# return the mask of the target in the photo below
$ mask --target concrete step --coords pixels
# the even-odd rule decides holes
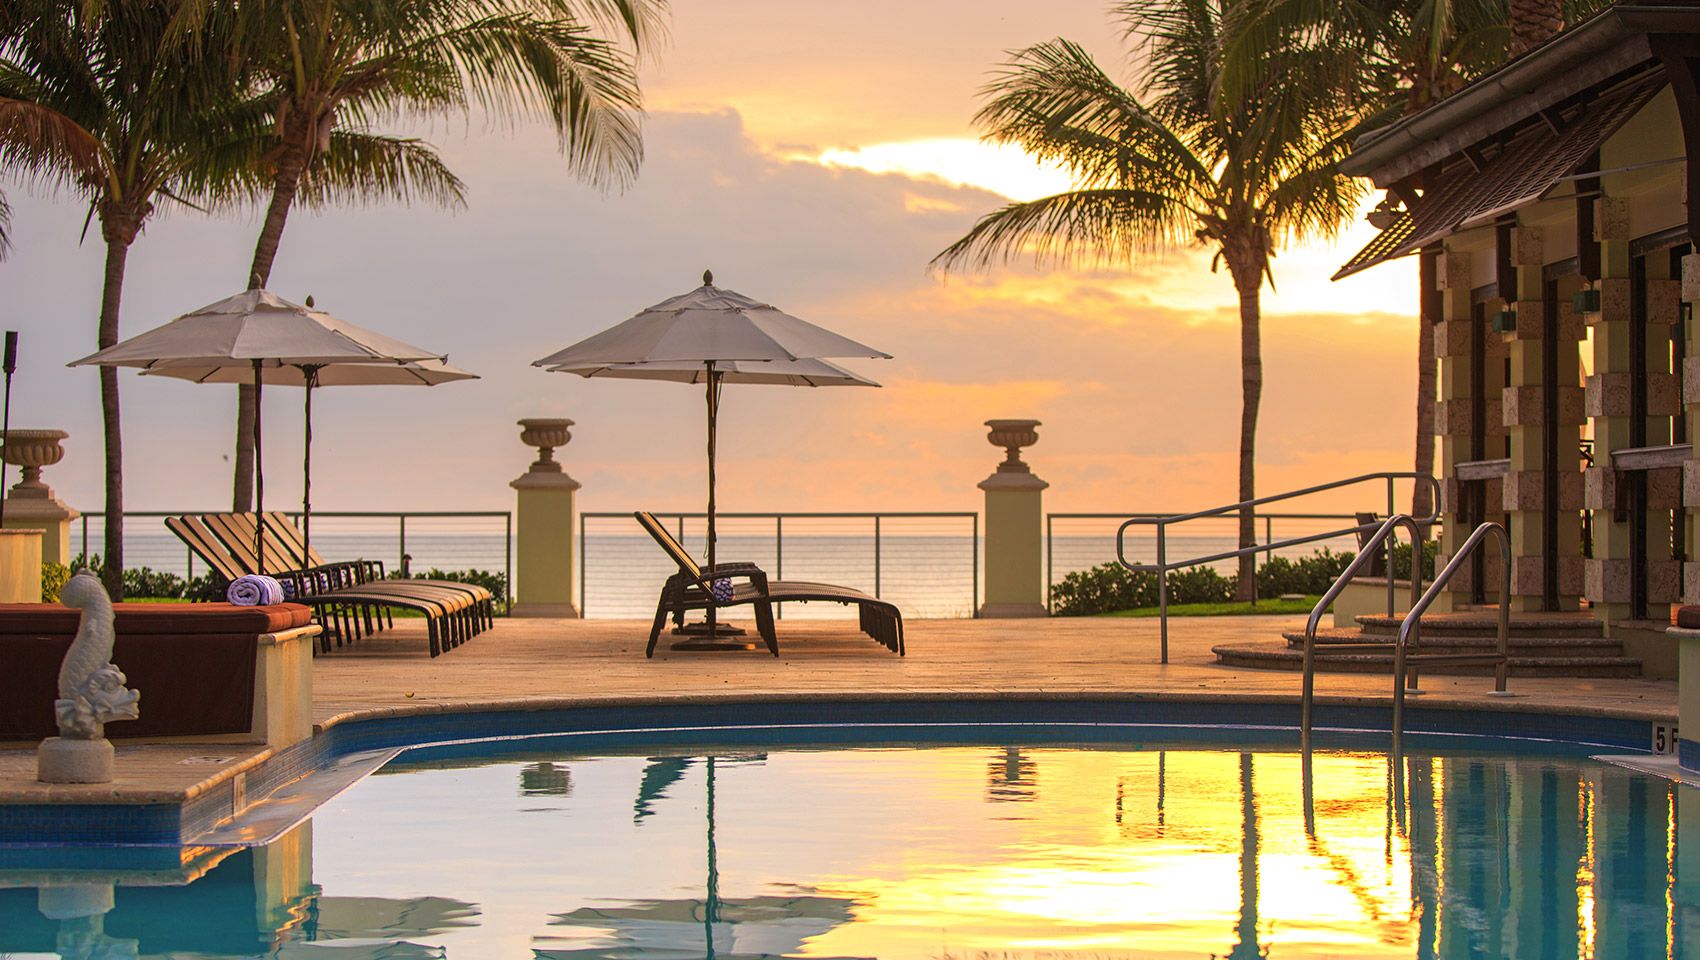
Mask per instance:
[[[1641,676],[1641,660],[1615,655],[1529,656],[1515,650],[1508,662],[1510,676],[1543,677],[1623,678]],[[1294,649],[1288,642],[1260,642],[1223,644],[1212,648],[1219,664],[1254,669],[1301,671],[1303,667],[1302,649]],[[1316,669],[1321,672],[1378,673],[1392,675],[1393,653],[1329,653],[1319,650],[1316,656]],[[1422,674],[1489,676],[1495,671],[1492,663],[1418,663]],[[1425,646],[1424,652],[1455,652]]]
[[[1508,646],[1514,656],[1542,658],[1575,657],[1620,657],[1624,653],[1620,641],[1599,637],[1534,636],[1513,634],[1508,637]],[[1426,625],[1419,639],[1420,652],[1429,653],[1469,653],[1490,652],[1497,648],[1497,634],[1457,636],[1432,634]],[[1333,645],[1352,644],[1375,644],[1391,649],[1397,634],[1379,635],[1342,628],[1318,630],[1317,643],[1319,651]],[[1284,632],[1283,636],[1289,648],[1302,651],[1304,640],[1303,632]]]
[[[1513,614],[1510,619],[1509,632],[1511,636],[1538,636],[1544,638],[1578,638],[1603,636],[1603,624],[1587,612],[1544,614]],[[1498,636],[1498,613],[1491,608],[1458,613],[1426,614],[1422,617],[1423,636],[1428,637]],[[1395,637],[1402,622],[1402,616],[1364,615],[1354,618],[1365,635]]]

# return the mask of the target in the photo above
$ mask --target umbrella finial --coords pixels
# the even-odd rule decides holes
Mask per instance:
[[[314,297],[310,294],[305,298],[304,305],[310,309],[315,306]]]
[[[705,269],[703,276],[703,286],[713,286],[713,276],[711,271]]]

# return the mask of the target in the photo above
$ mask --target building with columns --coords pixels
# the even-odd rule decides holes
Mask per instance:
[[[1584,600],[1610,633],[1661,636],[1673,604],[1700,601],[1700,474],[1691,443],[1691,405],[1700,404],[1700,351],[1689,314],[1700,293],[1700,210],[1687,203],[1700,175],[1687,158],[1700,133],[1700,6],[1622,4],[1609,8],[1426,110],[1363,136],[1342,168],[1388,191],[1381,234],[1340,269],[1339,278],[1409,254],[1419,257],[1421,321],[1431,332],[1438,366],[1436,420],[1445,523],[1442,564],[1483,520],[1504,522],[1513,542],[1511,597],[1501,597],[1498,554],[1481,557],[1452,583],[1454,608],[1505,601],[1518,614],[1578,610]]]

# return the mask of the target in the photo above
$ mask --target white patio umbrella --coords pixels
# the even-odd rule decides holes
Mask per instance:
[[[304,421],[302,531],[304,544],[310,546],[311,500],[312,395],[315,388],[334,386],[401,385],[430,386],[459,380],[478,379],[477,375],[435,359],[406,363],[384,362],[351,362],[331,364],[293,364],[261,367],[259,383],[271,386],[304,387]],[[255,382],[248,367],[191,365],[169,363],[142,370],[143,376],[163,376],[203,383],[223,383],[238,384]]]
[[[808,386],[879,385],[822,358],[864,357],[891,359],[890,355],[787,314],[770,305],[713,285],[712,272],[704,271],[702,287],[650,307],[630,319],[533,363],[554,372],[576,373],[582,376],[665,380],[706,384],[708,477],[707,529],[707,563],[712,569],[716,560],[715,507],[716,432],[721,385],[726,382],[770,383]],[[711,606],[707,611],[708,635],[715,634],[716,612]]]
[[[295,304],[262,289],[253,289],[191,312],[165,324],[67,365],[129,366],[162,371],[176,367],[199,369],[226,367],[246,368],[256,388],[256,514],[263,510],[263,453],[259,415],[260,388],[268,369],[319,367],[346,363],[398,365],[413,362],[446,361],[446,355],[429,352],[313,309],[311,304]],[[256,554],[264,561],[257,539]]]

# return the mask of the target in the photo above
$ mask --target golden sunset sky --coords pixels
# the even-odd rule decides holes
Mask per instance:
[[[509,509],[509,482],[531,460],[514,420],[557,415],[577,420],[574,442],[556,455],[583,485],[583,510],[701,510],[704,479],[702,394],[689,386],[550,375],[527,364],[695,285],[708,267],[717,283],[894,354],[893,361],[850,361],[883,390],[728,386],[722,411],[721,510],[972,510],[1001,452],[986,444],[984,419],[1025,416],[1045,421],[1026,459],[1050,486],[1047,510],[1148,511],[1204,507],[1234,500],[1239,403],[1237,310],[1231,285],[1197,249],[1134,265],[1050,271],[1019,262],[986,273],[936,276],[926,262],[997,205],[1066,188],[1055,172],[976,143],[977,91],[1007,50],[1061,36],[1083,42],[1114,74],[1128,74],[1119,30],[1099,0],[868,2],[850,8],[784,0],[675,0],[670,42],[644,70],[646,163],[635,187],[606,197],[566,176],[548,129],[490,129],[479,120],[419,126],[469,187],[466,210],[375,206],[292,216],[270,285],[276,293],[437,351],[485,379],[428,389],[342,388],[316,394],[314,504],[317,509]],[[1410,470],[1415,376],[1414,267],[1404,260],[1336,285],[1326,279],[1371,233],[1361,223],[1337,244],[1282,252],[1264,300],[1265,389],[1259,441],[1260,489],[1268,492],[1376,470]],[[86,206],[11,184],[14,252],[0,267],[0,327],[23,331],[11,424],[69,430],[68,457],[44,476],[72,506],[97,510],[101,499],[100,415],[95,371],[62,366],[94,349],[103,251],[97,229],[79,243]],[[126,504],[132,509],[216,509],[228,502],[234,389],[122,374]],[[241,290],[259,220],[252,210],[215,219],[180,209],[155,220],[130,252],[121,330],[126,338]],[[299,505],[300,391],[266,392],[267,507]]]

